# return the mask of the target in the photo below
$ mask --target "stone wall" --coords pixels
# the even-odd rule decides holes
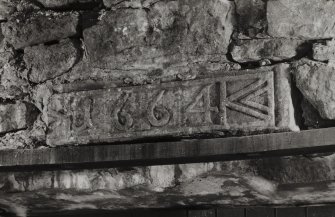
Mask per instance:
[[[143,139],[180,138],[223,137],[283,131],[294,131],[335,126],[335,41],[334,1],[318,0],[111,0],[0,0],[0,134],[0,149],[31,149],[70,145],[86,145]],[[74,208],[87,203],[73,198],[63,192],[78,194],[87,194],[96,201],[121,197],[130,194],[119,190],[141,186],[150,186],[138,193],[156,192],[159,196],[143,206],[155,205],[164,192],[171,195],[172,200],[164,205],[177,205],[171,201],[186,194],[207,195],[216,188],[216,195],[231,195],[226,199],[212,199],[218,204],[287,203],[300,203],[307,200],[284,200],[286,194],[276,197],[276,185],[281,182],[315,182],[333,179],[333,154],[325,158],[312,156],[308,157],[277,158],[270,160],[272,167],[267,167],[264,161],[246,161],[234,162],[251,173],[256,180],[265,180],[265,187],[254,187],[245,172],[233,166],[228,170],[221,167],[235,163],[219,163],[136,168],[125,172],[112,169],[80,172],[43,172],[33,175],[3,174],[2,191],[7,192],[22,192],[0,200],[0,204],[18,204],[23,207],[34,206],[16,200],[31,191],[35,192],[47,188],[48,192],[38,197],[59,198],[64,201],[72,200]],[[134,202],[125,200],[105,207],[113,208],[128,207]],[[208,202],[201,199],[194,203],[180,199],[179,205],[194,205]],[[213,186],[201,192],[192,192],[202,185]],[[254,193],[241,193],[242,186],[247,189],[257,189]],[[87,207],[104,207],[99,203],[88,203]],[[201,175],[209,173],[215,175],[206,175],[202,184]],[[319,202],[334,202],[330,194],[328,200]],[[102,190],[115,193],[106,196]],[[217,185],[230,192],[217,190]],[[58,195],[52,194],[58,188]]]
[[[333,21],[328,14],[334,6],[331,1],[261,1],[221,1],[217,0],[205,1],[171,1],[137,0],[127,1],[99,0],[53,1],[40,0],[32,1],[3,1],[1,3],[1,96],[1,149],[50,147],[58,145],[87,144],[163,136],[177,137],[201,135],[227,136],[279,131],[285,131],[334,126],[334,106],[332,76],[334,62]]]

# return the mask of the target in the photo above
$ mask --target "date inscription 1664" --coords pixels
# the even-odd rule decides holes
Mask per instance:
[[[249,129],[253,130],[275,126],[274,102],[273,71],[257,73],[253,72],[240,74],[222,75],[217,77],[187,81],[180,81],[160,84],[131,87],[126,87],[57,94],[52,96],[48,107],[49,132],[47,136],[47,141],[50,145],[71,144],[83,144],[99,142],[107,142],[156,136],[179,135],[190,135],[200,133],[208,133],[229,130]]]

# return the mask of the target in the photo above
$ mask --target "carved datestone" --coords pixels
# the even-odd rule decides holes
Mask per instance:
[[[158,136],[187,136],[204,133],[211,133],[221,135],[228,131],[241,131],[250,132],[276,128],[275,123],[274,70],[267,68],[267,70],[249,71],[222,74],[216,77],[185,81],[179,81],[161,84],[132,87],[125,87],[57,94],[52,96],[47,111],[49,130],[46,142],[51,146],[69,144],[85,144],[101,142],[109,142],[127,140]]]

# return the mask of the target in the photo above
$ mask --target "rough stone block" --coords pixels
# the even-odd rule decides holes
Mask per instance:
[[[268,59],[278,61],[289,59],[297,55],[297,48],[304,42],[300,40],[280,39],[256,39],[254,40],[242,40],[237,44],[233,46],[231,53],[234,60],[238,62],[260,61],[261,60]]]
[[[320,61],[329,61],[334,62],[335,60],[335,40],[330,40],[332,41],[327,41],[326,44],[318,43],[314,44],[313,47],[313,59]]]
[[[234,19],[234,6],[233,2],[225,0],[211,0],[209,1],[202,0],[198,1],[162,1],[150,6],[150,10],[139,8],[124,8],[106,12],[102,17],[100,22],[96,25],[88,29],[84,30],[84,40],[87,50],[88,56],[93,66],[106,69],[139,69],[143,70],[151,68],[164,68],[191,59],[207,58],[206,56],[215,54],[225,55],[227,51],[233,29]]]
[[[72,36],[77,34],[77,27],[79,20],[79,14],[74,12],[65,12],[61,13],[57,12],[48,11],[46,12],[40,12],[28,14],[22,13],[18,13],[11,17],[8,22],[2,24],[2,31],[5,39],[17,49],[18,49],[33,45],[58,40]]]
[[[303,59],[293,65],[293,72],[295,76],[297,86],[304,96],[319,112],[322,118],[329,119],[335,119],[335,76],[334,72],[335,68],[334,65],[317,62],[312,61],[307,59]]]
[[[265,29],[266,25],[266,6],[265,1],[261,0],[235,0],[236,6],[236,11],[239,16],[238,21],[239,30],[243,33],[247,35],[252,37],[257,35],[259,33],[263,33]]]
[[[290,129],[292,116],[290,104],[275,107],[275,96],[281,96],[277,103],[288,103],[290,96],[285,82],[286,76],[276,76],[284,81],[278,84],[284,87],[276,89],[275,94],[274,83],[274,71],[271,67],[261,70],[253,71],[249,70],[222,74],[211,78],[206,78],[190,81],[172,82],[160,84],[86,91],[56,94],[51,97],[47,109],[49,131],[47,138],[47,142],[50,146],[69,144],[82,144],[119,141],[158,136],[189,136],[204,133],[210,133],[214,135],[223,135],[228,131],[233,132],[242,131],[246,133],[277,129],[275,122],[280,123],[280,129]]]
[[[29,77],[30,82],[38,83],[43,82],[47,80],[52,79],[67,72],[75,64],[79,57],[79,51],[74,41],[67,39],[57,44],[48,46],[44,45],[40,45],[31,47],[24,48],[24,60],[27,66],[31,71]]]
[[[6,100],[4,99],[15,100],[21,99],[28,94],[29,90],[31,86],[24,76],[27,71],[23,63],[22,59],[16,58],[14,57],[18,57],[18,53],[9,45],[6,42],[0,49],[0,66],[4,66],[0,70],[1,71],[0,88],[0,98]]]
[[[0,107],[0,133],[4,133],[18,130],[26,128],[28,126],[28,122],[27,120],[28,116],[27,112],[28,114],[27,108],[25,104],[21,102],[18,102],[14,104],[1,104]]]
[[[335,36],[335,20],[333,19],[333,15],[335,8],[335,1],[321,0],[273,0],[267,2],[267,9],[268,31],[269,34],[274,37],[283,37],[292,38],[296,37],[303,38],[330,38]]]

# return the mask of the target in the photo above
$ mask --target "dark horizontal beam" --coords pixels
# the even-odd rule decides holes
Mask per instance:
[[[276,156],[282,156],[303,154],[329,152],[335,151],[335,128],[326,128],[324,129],[309,130],[298,132],[291,132],[277,133],[238,137],[203,139],[186,140],[171,142],[106,145],[64,147],[37,149],[0,150],[0,171],[17,170],[52,169],[67,169],[108,167],[131,166],[200,162],[235,160]]]

